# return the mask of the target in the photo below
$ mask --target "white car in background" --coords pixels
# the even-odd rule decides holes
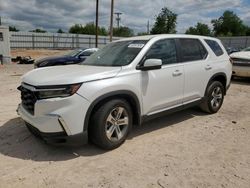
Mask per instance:
[[[233,76],[246,77],[250,77],[250,47],[247,48],[242,50],[243,51],[237,52],[236,52],[230,55],[231,58],[233,62],[233,70],[232,74]]]

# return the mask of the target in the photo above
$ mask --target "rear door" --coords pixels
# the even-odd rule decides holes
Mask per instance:
[[[208,52],[199,39],[185,38],[181,38],[177,40],[178,48],[180,51],[181,61],[184,67],[184,72],[185,76],[184,87],[183,104],[184,104],[198,100],[204,96],[204,93],[206,89],[207,84],[211,76],[211,71],[212,67],[207,57],[208,57]]]

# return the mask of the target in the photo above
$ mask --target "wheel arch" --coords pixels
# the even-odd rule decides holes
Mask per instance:
[[[88,130],[91,116],[96,109],[104,103],[110,100],[119,98],[120,99],[124,99],[128,102],[132,109],[133,119],[133,124],[137,124],[140,125],[141,123],[141,108],[139,100],[136,94],[131,91],[127,90],[120,90],[112,92],[103,95],[94,100],[91,104],[87,111],[84,122],[84,130],[82,131],[86,131]]]
[[[205,93],[206,95],[207,89],[209,86],[213,81],[217,81],[221,82],[224,87],[224,93],[226,96],[227,88],[227,77],[225,73],[221,72],[219,73],[217,73],[212,76],[208,82]]]

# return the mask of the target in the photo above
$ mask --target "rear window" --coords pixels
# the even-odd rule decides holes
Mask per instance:
[[[205,41],[213,51],[214,52],[216,56],[220,56],[223,55],[224,52],[223,51],[219,44],[215,41],[213,40],[205,40]]]
[[[185,62],[194,61],[206,59],[208,53],[204,47],[198,39],[179,39],[180,43],[182,62]]]

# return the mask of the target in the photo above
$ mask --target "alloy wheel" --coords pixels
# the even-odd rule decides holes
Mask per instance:
[[[218,108],[221,104],[223,97],[223,93],[221,87],[218,86],[214,88],[212,93],[211,100],[210,102],[212,107],[214,108]]]
[[[129,119],[128,114],[125,108],[123,107],[115,107],[109,114],[106,120],[106,122],[105,129],[107,138],[111,141],[118,141],[122,139],[126,133],[128,129]]]

